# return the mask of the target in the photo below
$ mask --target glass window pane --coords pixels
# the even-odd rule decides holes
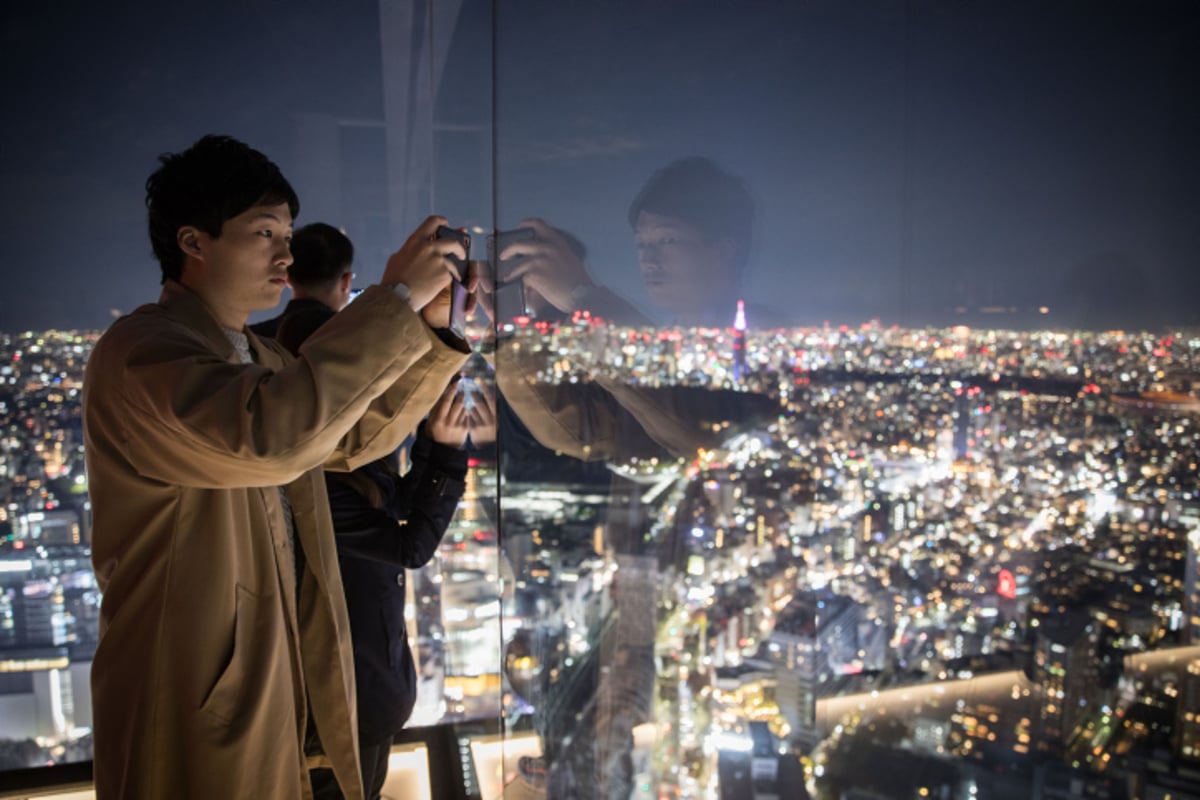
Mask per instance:
[[[505,714],[512,737],[538,737],[542,759],[518,761],[513,780],[558,797],[1007,797],[1137,791],[1149,796],[1196,788],[1197,629],[1196,336],[1196,181],[1197,14],[1186,4],[1057,4],[616,2],[501,4],[496,15],[497,225],[532,237],[509,248],[496,272],[515,298],[497,314],[502,549],[514,577],[504,668],[513,693]]]

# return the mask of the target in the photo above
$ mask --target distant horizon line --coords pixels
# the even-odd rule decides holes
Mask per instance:
[[[1100,327],[1038,326],[996,326],[973,324],[969,321],[940,323],[934,322],[917,324],[883,321],[878,315],[851,321],[835,321],[831,319],[792,325],[761,327],[748,322],[747,331],[801,330],[865,330],[875,325],[880,330],[952,330],[961,326],[973,331],[986,331],[1000,333],[1053,333],[1118,334],[1122,335],[1173,333],[1179,335],[1185,332],[1200,333],[1200,321],[1174,324],[1162,323],[1153,327],[1127,326]],[[44,328],[0,329],[0,336],[18,337],[43,334],[102,335],[108,328],[72,328],[48,327]],[[725,326],[653,324],[639,326],[621,325],[613,326],[620,328],[652,328],[660,330],[691,330],[734,329],[734,321]],[[531,326],[539,320],[531,319],[527,325]]]

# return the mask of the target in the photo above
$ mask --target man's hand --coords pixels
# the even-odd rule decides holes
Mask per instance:
[[[469,437],[473,446],[478,447],[489,445],[496,441],[497,433],[497,425],[496,402],[494,389],[486,384],[477,381],[474,385],[477,391],[475,395],[473,407],[468,411],[467,420],[469,431]]]
[[[462,392],[458,392],[458,381],[451,381],[431,411],[426,422],[426,429],[430,437],[436,442],[461,449],[465,442],[469,431],[468,413],[465,407],[465,399]]]
[[[501,281],[524,280],[526,290],[532,290],[563,312],[574,311],[573,291],[580,287],[589,287],[594,285],[581,259],[573,250],[565,237],[541,219],[529,219],[520,223],[518,227],[532,229],[537,237],[533,240],[519,241],[506,246],[498,256],[502,263],[499,277]],[[505,275],[503,262],[516,259],[510,270]]]
[[[491,321],[495,322],[495,281],[490,260],[470,262],[477,268],[478,281],[474,298],[477,302],[477,306]]]
[[[450,316],[454,285],[450,282],[430,302],[421,309],[420,313],[430,327],[435,328],[448,328],[450,323]],[[466,265],[466,277],[465,284],[470,292],[467,297],[464,310],[467,315],[471,314],[475,308],[482,284],[480,278],[480,262],[470,260]]]
[[[465,261],[467,255],[461,243],[452,239],[438,239],[434,237],[439,226],[447,224],[446,218],[439,216],[430,216],[418,227],[399,250],[389,258],[381,282],[386,285],[400,283],[408,287],[410,294],[410,303],[414,310],[422,310],[447,287],[452,279],[460,277],[454,258]]]

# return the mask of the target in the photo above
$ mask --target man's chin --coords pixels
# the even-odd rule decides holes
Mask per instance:
[[[258,296],[253,304],[253,311],[265,311],[273,309],[281,302],[284,287],[266,289]]]
[[[648,298],[653,305],[664,311],[675,313],[688,310],[688,297],[677,288],[664,283],[656,284],[647,283],[645,287]]]
[[[646,292],[652,302],[656,305],[664,307],[670,306],[677,293],[672,291],[670,285],[664,282],[654,282],[646,281],[644,284]]]

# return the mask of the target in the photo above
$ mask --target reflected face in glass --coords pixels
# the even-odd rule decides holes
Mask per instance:
[[[287,282],[287,267],[293,262],[289,245],[292,234],[292,219],[288,206],[284,205],[255,206],[225,222],[219,237],[212,237],[201,231],[196,232],[198,255],[187,262],[181,282],[201,295],[223,325],[239,327],[250,312],[271,309],[278,305]]]
[[[728,239],[713,241],[696,226],[680,219],[643,211],[638,216],[634,232],[640,270],[649,297],[657,306],[683,316],[704,311],[719,297],[727,300],[737,281],[731,258],[732,244]]]

